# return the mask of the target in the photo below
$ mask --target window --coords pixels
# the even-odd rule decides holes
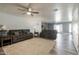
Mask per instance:
[[[73,25],[73,30],[77,35],[78,31],[78,24],[76,23],[74,24]]]
[[[69,24],[69,32],[72,32],[72,24]]]
[[[61,20],[61,11],[59,10],[55,12],[55,20],[56,22],[60,22]]]
[[[59,25],[55,25],[54,28],[56,30],[58,31],[56,32],[62,32],[62,24],[57,24]]]

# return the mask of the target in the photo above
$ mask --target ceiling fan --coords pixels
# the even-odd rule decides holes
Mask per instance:
[[[35,10],[36,11],[33,10],[31,6],[33,5],[30,3],[29,3],[27,7],[24,6],[20,4],[16,4],[20,7],[22,7],[17,9],[24,12],[23,13],[23,14],[27,14],[28,15],[34,16],[34,14],[39,14],[39,12]]]

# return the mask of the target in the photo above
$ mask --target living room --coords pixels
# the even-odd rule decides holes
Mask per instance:
[[[78,18],[79,20],[78,15],[79,17],[78,12],[79,4],[69,3],[2,3],[4,4],[0,4],[0,47],[1,45],[0,50],[0,54],[7,55],[31,55],[29,54],[34,55],[77,55],[78,53],[78,45],[79,47],[78,43],[79,37],[78,39],[79,30],[78,32],[79,25],[78,20],[79,22]],[[75,25],[75,30],[74,28]]]

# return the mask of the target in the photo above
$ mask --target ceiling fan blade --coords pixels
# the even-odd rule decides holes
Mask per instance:
[[[39,14],[39,12],[33,12],[31,13]]]
[[[27,13],[22,13],[20,14],[25,15]]]
[[[27,10],[18,8],[18,10],[25,11]]]
[[[21,7],[25,9],[29,9],[28,8],[22,5],[17,3],[16,5],[19,7]]]

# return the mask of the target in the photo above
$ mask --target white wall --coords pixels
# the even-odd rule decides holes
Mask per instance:
[[[41,29],[41,20],[42,20],[44,19],[40,16],[36,16],[32,17],[33,16],[27,16],[26,14],[26,17],[21,17],[9,14],[3,13],[0,12],[0,23],[1,25],[5,25],[7,29],[10,29],[8,30],[13,29],[31,29],[31,32],[35,31],[34,30],[35,27],[35,30],[39,31],[40,33]]]
[[[77,5],[74,5],[73,14],[73,24],[72,22],[73,28],[73,42],[75,47],[78,53],[78,33],[79,35],[78,31],[79,33],[78,24],[78,9]]]

